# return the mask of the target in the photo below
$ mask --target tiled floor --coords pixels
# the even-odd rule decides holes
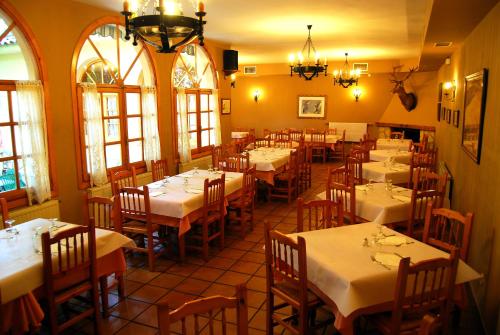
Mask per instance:
[[[249,322],[249,334],[265,334],[265,275],[263,243],[264,219],[270,221],[276,229],[288,233],[296,230],[296,209],[295,202],[289,205],[285,202],[261,202],[256,205],[254,230],[243,238],[229,235],[226,240],[226,248],[220,252],[217,247],[211,248],[211,259],[206,263],[197,255],[189,256],[184,265],[168,259],[158,260],[157,272],[149,272],[142,256],[128,257],[129,269],[126,275],[126,299],[119,301],[115,291],[110,296],[110,302],[113,306],[110,317],[102,322],[104,334],[157,334],[156,302],[167,300],[171,308],[175,308],[187,301],[216,294],[227,295],[234,295],[234,285],[245,282],[248,288]],[[313,164],[313,186],[301,196],[307,199],[324,190],[327,167],[333,164]],[[477,315],[472,308],[463,314],[460,326],[454,329],[456,334],[481,334]],[[80,323],[70,334],[92,334],[91,321]],[[332,334],[334,330],[328,329],[326,334]]]

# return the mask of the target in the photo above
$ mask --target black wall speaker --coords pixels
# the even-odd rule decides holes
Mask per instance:
[[[238,71],[238,51],[234,50],[223,50],[223,67],[224,73],[225,75],[229,75]]]

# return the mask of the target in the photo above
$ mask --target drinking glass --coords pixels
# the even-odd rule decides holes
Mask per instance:
[[[386,185],[385,187],[387,191],[392,192],[393,185],[392,183],[392,179],[386,179]]]
[[[193,175],[197,175],[199,172],[198,171],[198,167],[197,167],[192,168],[194,169]]]
[[[43,232],[43,227],[41,226],[39,226],[35,228],[32,238],[34,251],[38,254],[42,254],[42,247],[41,240],[41,236]]]
[[[13,219],[8,219],[4,221],[4,223],[6,228],[6,232],[12,235],[13,238],[15,234],[16,235],[19,234],[19,231],[15,228],[13,226],[15,222],[15,220]]]

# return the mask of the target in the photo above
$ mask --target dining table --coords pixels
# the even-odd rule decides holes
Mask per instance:
[[[220,178],[223,173],[225,174],[225,201],[226,207],[230,200],[238,197],[241,193],[243,182],[243,173],[235,172],[226,172],[210,170],[204,170],[195,168],[195,169],[157,181],[147,184],[149,190],[150,204],[153,222],[162,225],[178,228],[179,248],[179,256],[182,262],[185,257],[184,235],[191,229],[191,223],[201,218],[203,214],[204,194],[204,183],[205,179],[212,180]]]
[[[385,161],[381,162],[370,162],[362,164],[362,171],[363,179],[367,180],[371,180],[375,182],[385,182],[390,181],[394,184],[403,184],[408,183],[410,176],[410,166],[406,164],[398,163],[393,163]]]
[[[410,151],[412,143],[412,140],[408,139],[396,139],[378,138],[376,144],[376,148],[380,150],[395,150]]]
[[[356,216],[366,220],[382,224],[386,224],[402,222],[408,220],[410,210],[412,190],[406,188],[394,186],[389,186],[385,183],[370,183],[372,184],[359,185],[355,186],[355,206]],[[326,200],[326,190],[316,195],[317,200]],[[351,202],[347,201],[348,211]],[[350,199],[350,195],[348,192],[347,199]]]
[[[412,154],[410,151],[395,149],[379,149],[375,150],[370,150],[369,155],[371,161],[378,161],[380,162],[392,160],[397,163],[410,164]]]
[[[359,224],[292,234],[287,235],[294,239],[300,236],[304,238],[306,243],[307,276],[309,288],[316,294],[331,308],[335,315],[334,327],[344,335],[353,334],[353,322],[361,315],[391,311],[397,279],[399,262],[401,258],[410,257],[412,262],[416,263],[425,260],[442,257],[448,258],[450,254],[373,222]],[[460,259],[458,266],[456,281],[457,285],[480,279],[481,275]]]
[[[290,153],[296,149],[290,148],[261,147],[249,151],[249,156],[250,166],[256,165],[256,178],[262,180],[271,185],[274,185],[274,176],[279,173],[282,172],[289,161]]]
[[[43,295],[44,276],[43,271],[43,256],[40,252],[41,247],[39,237],[34,239],[34,233],[46,231],[51,227],[52,232],[62,231],[78,225],[64,222],[54,222],[50,220],[39,218],[16,225],[16,234],[10,233],[5,230],[0,230],[0,279],[1,301],[3,313],[4,331],[16,334],[22,334],[40,326],[44,314],[38,302],[37,298]],[[126,269],[125,257],[122,248],[135,245],[133,241],[127,237],[114,231],[95,228],[96,242],[97,276],[101,277],[116,273],[124,273]]]

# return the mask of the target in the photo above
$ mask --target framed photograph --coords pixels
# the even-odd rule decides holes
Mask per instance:
[[[454,125],[457,129],[459,126],[460,114],[460,110],[454,110],[453,113],[453,127]]]
[[[326,96],[298,96],[298,118],[324,119],[326,116]]]
[[[437,121],[439,122],[441,119],[441,105],[440,101],[437,105]]]
[[[451,117],[452,113],[451,109],[447,109],[446,112],[446,121],[449,125],[451,122]]]
[[[244,66],[244,74],[247,75],[255,75],[257,71],[256,70],[257,67],[254,65],[252,66]]]
[[[227,115],[231,113],[231,100],[229,99],[223,99],[225,98],[221,99],[221,114],[223,115]]]
[[[446,120],[446,107],[443,106],[441,110],[441,120],[444,121]]]
[[[488,69],[483,69],[483,70],[467,76],[465,78],[465,92],[463,112],[462,146],[465,152],[478,164],[480,163],[481,148],[482,144],[483,126],[486,104],[488,73]]]

